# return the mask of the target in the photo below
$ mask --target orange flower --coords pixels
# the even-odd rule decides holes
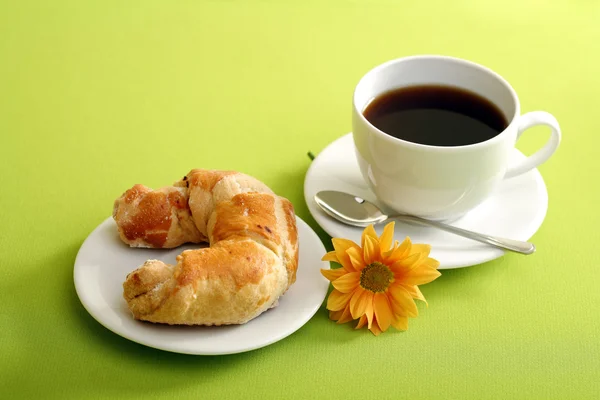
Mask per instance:
[[[408,326],[408,317],[417,317],[418,311],[414,299],[426,301],[417,285],[428,283],[436,279],[440,274],[438,270],[439,262],[429,256],[431,245],[412,244],[408,236],[401,244],[397,241],[392,245],[394,229],[394,221],[385,226],[382,236],[378,237],[373,226],[368,226],[363,232],[360,246],[350,240],[333,237],[332,242],[335,250],[326,254],[322,260],[339,263],[343,267],[336,269],[321,270],[322,274],[332,283],[334,289],[328,297],[327,308],[330,312],[330,318],[338,323],[344,323],[358,319],[356,330],[366,325],[373,334],[378,335],[392,326],[400,330],[406,330]]]

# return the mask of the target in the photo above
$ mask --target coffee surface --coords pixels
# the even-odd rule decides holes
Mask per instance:
[[[487,99],[467,90],[449,86],[429,85],[419,85],[392,90],[374,98],[364,109],[363,114],[370,123],[380,130],[391,136],[410,142],[428,145],[441,146],[460,146],[474,144],[488,140],[499,134],[507,127],[508,123],[503,114],[497,106]]]

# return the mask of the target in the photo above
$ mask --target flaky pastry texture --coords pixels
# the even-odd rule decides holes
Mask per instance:
[[[216,325],[243,324],[276,305],[279,298],[295,281],[298,262],[298,240],[295,214],[292,204],[286,199],[276,195],[264,184],[252,177],[237,172],[195,169],[172,186],[155,190],[136,184],[114,202],[113,214],[121,239],[132,247],[173,248],[185,243],[209,242],[210,247],[184,251],[178,256],[176,265],[170,265],[157,260],[149,260],[128,275],[123,285],[125,299],[134,318],[157,323],[193,325]]]

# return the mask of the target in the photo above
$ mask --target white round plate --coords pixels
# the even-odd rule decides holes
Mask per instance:
[[[326,251],[320,239],[305,222],[297,218],[299,241],[299,263],[296,281],[279,300],[279,305],[245,324],[216,327],[192,326],[171,326],[138,321],[133,319],[124,299],[122,285],[128,274],[149,259],[158,259],[174,265],[176,256],[186,249],[198,248],[198,245],[187,245],[168,250],[130,248],[119,239],[116,226],[112,218],[108,218],[95,229],[82,244],[75,261],[74,280],[77,293],[84,307],[97,321],[116,334],[143,345],[172,352],[201,355],[214,355],[238,353],[260,348],[281,340],[299,329],[316,313],[326,296],[329,283],[320,273],[321,268],[329,269],[329,264],[320,260]]]
[[[546,214],[548,203],[548,197],[545,184],[538,170],[535,169],[517,177],[504,180],[493,195],[466,215],[452,223],[453,225],[481,233],[519,240],[529,240],[542,224]],[[387,212],[391,212],[380,204],[362,177],[356,160],[352,134],[350,133],[331,143],[314,159],[305,177],[304,192],[306,202],[309,210],[317,222],[330,236],[346,238],[359,243],[362,229],[343,224],[324,213],[314,201],[314,195],[321,190],[336,190],[350,193],[374,203]],[[486,262],[502,256],[504,251],[433,228],[397,223],[395,231],[395,239],[401,241],[408,235],[414,243],[426,243],[432,246],[431,256],[440,262],[440,269],[446,269],[470,266]],[[511,155],[511,162],[515,162],[526,157],[516,148]],[[382,233],[383,223],[375,227],[378,233]]]

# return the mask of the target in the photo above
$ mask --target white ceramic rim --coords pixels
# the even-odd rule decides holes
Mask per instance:
[[[366,73],[359,81],[355,88],[353,95],[353,108],[363,123],[367,124],[380,139],[388,141],[391,144],[402,144],[407,147],[424,150],[444,152],[453,152],[458,149],[472,151],[479,150],[482,148],[492,146],[497,142],[516,124],[520,115],[520,103],[516,92],[513,88],[502,76],[490,69],[474,62],[459,58],[439,55],[416,55],[400,58],[388,61],[375,67]],[[436,60],[442,60],[464,65],[480,72],[491,76],[497,80],[511,95],[515,107],[515,111],[507,127],[499,134],[485,141],[469,145],[453,146],[440,146],[428,145],[411,142],[393,137],[380,130],[370,123],[363,115],[363,109],[359,109],[356,100],[358,88],[363,84],[367,78],[392,65],[398,64],[416,59],[433,61]]]
[[[339,154],[347,154],[348,149],[353,147],[351,132],[337,138],[328,144],[319,152],[311,163],[306,173],[303,187],[305,201],[309,211],[318,225],[331,237],[343,237],[360,242],[361,228],[345,225],[329,216],[320,209],[313,197],[319,190],[337,190],[354,194],[372,201],[380,206],[374,194],[360,175],[360,170],[353,157],[344,157],[349,162],[344,164],[346,175],[340,179],[339,170],[326,162],[331,159],[344,158]],[[505,256],[505,251],[476,242],[472,242],[472,248],[468,248],[463,245],[455,246],[453,241],[445,242],[440,254],[434,246],[431,256],[441,261],[440,270],[445,270],[470,267],[482,264]],[[525,220],[527,228],[515,233],[513,238],[528,241],[539,231],[546,217],[548,210],[548,193],[546,185],[542,176],[536,167],[529,171],[508,181],[508,185],[516,183],[513,179],[518,180],[530,179],[535,185],[527,185],[530,189],[535,188],[537,195],[533,197],[520,197],[527,200],[537,199],[534,212],[525,214],[529,217],[519,221],[521,225]],[[438,246],[426,239],[421,239],[407,233],[398,234],[402,229],[402,224],[396,224],[395,240],[403,240],[406,235],[417,241]],[[481,230],[480,222],[475,223],[463,224],[458,221],[458,227],[473,230]],[[351,183],[350,176],[356,176],[361,184]],[[435,228],[417,226],[413,229],[425,230],[435,230]],[[519,206],[520,198],[512,201],[508,205]],[[513,148],[512,152],[526,158],[518,149]],[[351,232],[356,232],[356,237],[352,237]],[[490,232],[497,235],[504,236],[508,235]],[[482,223],[486,219],[477,219]],[[382,224],[375,229],[382,229]],[[492,198],[498,194],[491,194]],[[457,221],[452,224],[457,226]],[[449,243],[452,248],[448,248]]]
[[[284,296],[288,296],[274,309],[268,311],[243,325],[231,325],[224,328],[240,330],[242,336],[252,338],[243,344],[234,340],[224,346],[214,346],[215,342],[224,343],[218,338],[213,340],[210,335],[192,333],[189,328],[196,328],[182,326],[180,332],[172,333],[179,327],[135,321],[130,315],[128,309],[124,316],[122,310],[111,307],[110,301],[105,298],[102,289],[88,292],[88,286],[94,286],[98,283],[87,276],[89,266],[89,247],[93,241],[98,240],[99,233],[107,229],[107,224],[114,224],[112,217],[105,219],[91,232],[81,245],[74,263],[73,278],[76,292],[84,308],[98,323],[114,333],[128,340],[156,349],[177,353],[195,355],[220,355],[241,353],[258,349],[282,340],[297,331],[309,321],[320,308],[328,293],[329,283],[320,273],[318,267],[329,269],[329,263],[321,261],[319,254],[325,254],[326,250],[321,240],[311,227],[297,215],[296,220],[299,228],[300,250],[299,269],[296,282]],[[294,293],[294,299],[306,295],[301,288],[309,284],[312,289],[309,303],[305,302],[301,308],[284,306],[286,300],[292,304],[289,294]],[[276,313],[291,312],[296,316],[292,321],[282,324],[279,318],[274,326],[271,321],[276,317]],[[268,326],[275,327],[266,335],[247,335],[254,331],[267,328]],[[165,328],[164,335],[157,339],[155,330],[159,330]],[[120,316],[127,320],[126,324],[119,322]],[[195,336],[194,341],[190,344],[191,336]],[[203,329],[212,329],[209,327],[197,327]],[[251,329],[250,324],[257,325]],[[127,249],[135,252],[137,249]],[[150,329],[150,335],[145,331]],[[204,337],[207,342],[201,342]],[[236,334],[231,335],[234,339]]]

